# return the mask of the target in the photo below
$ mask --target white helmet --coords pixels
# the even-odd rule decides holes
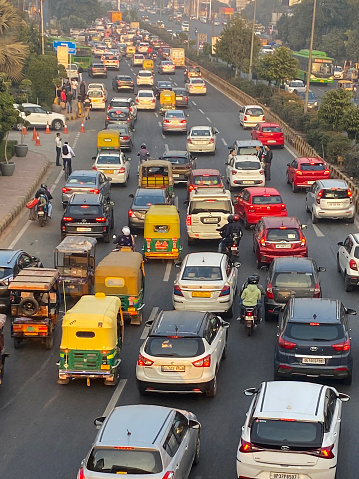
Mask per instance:
[[[131,234],[130,229],[128,226],[124,226],[122,229],[122,233],[127,236]]]

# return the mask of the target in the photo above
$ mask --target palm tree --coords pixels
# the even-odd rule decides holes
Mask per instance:
[[[0,71],[6,74],[10,78],[14,80],[19,80],[21,77],[22,69],[24,61],[28,53],[28,47],[23,43],[18,41],[16,35],[16,31],[22,21],[16,8],[7,0],[0,0]]]

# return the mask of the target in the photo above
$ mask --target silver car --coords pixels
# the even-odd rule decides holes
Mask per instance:
[[[62,204],[65,209],[71,197],[75,193],[84,193],[97,194],[101,193],[106,199],[110,199],[111,183],[110,184],[111,178],[107,178],[101,171],[91,170],[78,170],[71,173],[71,174],[67,180],[66,184],[62,189]]]
[[[100,429],[90,451],[82,463],[77,477],[83,479],[107,479],[116,475],[125,474],[127,479],[187,479],[193,464],[199,463],[201,425],[193,413],[182,410],[152,405],[129,405],[114,408],[108,416],[96,419],[95,423]]]

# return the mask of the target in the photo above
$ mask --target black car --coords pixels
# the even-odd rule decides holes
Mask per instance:
[[[102,77],[107,78],[107,70],[106,66],[102,63],[95,63],[91,65],[88,71],[88,75],[93,78],[94,77]]]
[[[190,174],[191,170],[196,168],[196,158],[189,152],[185,150],[166,150],[162,156],[159,159],[170,161],[172,165],[172,173],[175,184],[183,182],[187,184],[188,178]]]
[[[7,310],[10,305],[10,293],[8,289],[8,284],[22,269],[30,267],[43,267],[43,265],[39,258],[32,256],[20,249],[19,250],[5,249],[0,249],[0,310]]]
[[[168,194],[168,192],[164,189],[157,188],[153,189],[149,189],[137,188],[135,195],[131,194],[128,196],[133,199],[132,203],[128,211],[128,223],[132,231],[139,228],[143,229],[145,216],[147,212],[151,205],[160,204],[171,204],[172,198]]]
[[[178,87],[174,87],[173,90],[175,93],[175,103],[176,107],[188,107],[188,102],[189,96],[188,98],[188,93],[184,88]]]
[[[127,91],[134,92],[134,82],[132,78],[128,75],[117,75],[113,78],[112,83],[112,87],[114,91],[118,92],[123,91]]]
[[[331,377],[335,379],[341,379],[347,384],[351,384],[353,361],[351,350],[348,315],[354,315],[357,311],[350,309],[346,309],[340,300],[316,298],[292,298],[279,316],[278,333],[278,339],[275,347],[274,366],[274,379],[291,378],[292,376]]]
[[[134,127],[134,118],[131,114],[129,108],[119,107],[121,108],[111,108],[111,109],[107,111],[107,114],[105,122],[105,128],[107,128],[108,124],[113,123],[122,123],[127,124],[133,131]]]
[[[285,306],[289,299],[294,295],[298,298],[321,298],[322,294],[319,273],[326,271],[325,267],[318,267],[314,259],[307,257],[288,256],[277,258],[270,264],[266,279],[266,288],[264,297],[265,317],[266,320],[278,315],[281,308]]]
[[[107,199],[101,194],[96,195],[80,193],[81,194],[73,194],[67,206],[61,221],[61,239],[68,235],[84,235],[99,238],[103,238],[106,243],[110,243],[110,232],[114,226],[114,218],[113,207],[114,203]]]
[[[159,98],[160,94],[161,91],[168,90],[172,90],[173,88],[173,86],[171,82],[169,81],[157,81],[153,88],[154,95],[158,98]]]

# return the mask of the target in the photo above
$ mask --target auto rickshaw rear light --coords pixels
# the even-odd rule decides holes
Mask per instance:
[[[273,290],[273,288],[272,283],[268,283],[266,290],[266,294],[268,299],[274,299]]]
[[[22,325],[13,324],[13,327],[12,327],[15,332],[15,330],[17,331],[22,330]]]
[[[191,226],[192,222],[192,220],[191,215],[187,215],[186,222],[187,226]]]
[[[144,356],[140,354],[139,353],[138,360],[138,366],[150,366],[155,362],[151,360],[150,360]]]
[[[63,219],[65,222],[69,222],[73,221],[73,218],[69,217],[63,217]]]
[[[183,294],[179,285],[174,285],[174,287],[173,291],[174,295],[179,296],[183,296]]]
[[[105,222],[106,220],[106,218],[104,217],[98,217],[97,219],[96,217],[96,222]]]
[[[210,354],[205,357],[196,361],[192,362],[193,366],[198,367],[210,367],[211,365],[211,356]]]

